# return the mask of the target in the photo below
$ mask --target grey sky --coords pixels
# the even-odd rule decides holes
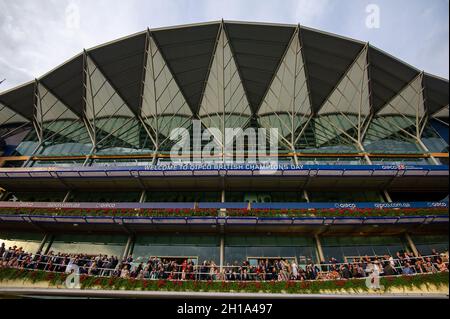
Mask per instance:
[[[374,45],[422,70],[449,79],[449,0],[236,0],[91,0],[0,0],[0,80],[7,79],[0,87],[2,91],[38,77],[85,49],[144,29],[157,27],[216,20],[236,20],[302,24],[308,26],[369,42]],[[375,3],[380,9],[380,29],[366,28],[366,6]]]

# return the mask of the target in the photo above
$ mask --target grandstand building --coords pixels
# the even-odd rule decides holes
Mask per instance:
[[[359,256],[394,255],[400,250],[427,256],[433,248],[441,252],[448,251],[448,155],[449,81],[414,68],[368,43],[297,25],[220,21],[147,30],[86,50],[33,81],[0,93],[0,241],[33,253],[79,253],[94,255],[132,256],[136,263],[154,256],[179,262],[188,259],[199,265],[206,259],[222,268],[245,261],[254,266],[263,259],[295,260],[298,264],[327,262],[333,257],[342,262]],[[246,138],[244,151],[234,147],[230,153],[224,145],[226,128],[277,128],[276,154],[266,154],[250,165],[248,158],[254,150],[252,142]],[[183,128],[190,134],[198,123],[207,132],[216,130],[209,142],[192,133],[188,140],[190,153],[174,162],[170,152],[177,141],[170,137],[174,129]],[[207,143],[213,143],[219,152],[206,157],[199,155]],[[277,166],[268,173],[261,170],[263,159],[277,160]]]

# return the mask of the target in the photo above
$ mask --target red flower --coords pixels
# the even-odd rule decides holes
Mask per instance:
[[[309,282],[301,282],[300,287],[302,289],[308,289],[311,285],[311,283]]]
[[[244,289],[247,288],[247,283],[245,282],[239,282],[238,286],[240,289]]]
[[[287,281],[285,285],[286,289],[287,289],[295,287],[295,282],[291,281]]]
[[[164,280],[159,280],[157,284],[158,289],[159,288],[163,288],[162,287],[166,286],[166,281]]]
[[[101,278],[97,278],[94,282],[94,285],[98,285],[96,286],[101,285],[102,281],[102,279]]]

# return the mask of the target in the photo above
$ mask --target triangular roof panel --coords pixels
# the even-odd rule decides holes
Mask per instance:
[[[433,118],[448,119],[449,117],[449,107],[447,104],[447,106],[438,111],[434,114],[433,113]]]
[[[152,36],[183,94],[191,109],[195,114],[201,101],[201,97],[208,74],[209,65],[214,51],[220,23],[208,24],[182,27],[171,29],[164,29],[156,30],[151,32]]]
[[[31,121],[34,115],[34,100],[35,82],[33,81],[19,87],[6,92],[0,95],[0,103],[1,103],[10,108],[10,109]]]
[[[0,127],[1,125],[10,124],[21,124],[29,122],[29,120],[28,120],[21,115],[15,112],[6,106],[0,103]]]
[[[233,54],[250,104],[254,112],[259,108],[266,93],[269,87],[286,50],[295,31],[295,26],[256,24],[225,22],[225,29],[227,32]]]
[[[320,115],[336,113],[344,113],[361,114],[364,118],[371,113],[368,87],[369,81],[367,71],[367,49],[364,49],[357,59],[349,69],[321,108],[318,113]],[[359,123],[355,123],[356,126]]]
[[[57,98],[74,111],[77,115],[81,116],[83,112],[83,54],[80,54],[48,73],[39,79]]]
[[[425,104],[427,110],[430,115],[435,113],[444,107],[449,105],[449,81],[425,73],[423,81],[424,86]]]
[[[146,45],[146,31],[103,46],[92,49],[88,51],[89,55],[99,68],[110,83],[125,101],[130,108],[138,115],[141,102],[141,93],[143,74],[143,68]]]
[[[380,50],[371,46],[369,48],[369,72],[371,80],[372,105],[375,113],[376,113],[394,97],[417,76],[421,73],[416,69]]]
[[[302,44],[306,66],[310,90],[313,111],[316,113],[339,82],[363,48],[364,43],[333,35],[301,26],[300,31],[300,40]]]

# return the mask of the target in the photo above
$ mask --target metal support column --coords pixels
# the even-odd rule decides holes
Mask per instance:
[[[72,191],[70,190],[68,190],[62,202],[64,203],[68,201],[72,193]]]
[[[310,201],[309,195],[307,191],[308,190],[303,190],[303,195],[305,199],[309,204]]]
[[[144,188],[141,192],[140,199],[139,198],[139,203],[144,203],[146,199],[146,191]]]
[[[37,250],[38,255],[39,254],[42,254],[43,249],[45,245],[45,243],[46,243],[49,236],[48,233],[45,233],[45,234]]]
[[[441,163],[433,156],[429,150],[425,145],[419,137],[417,140],[418,144],[422,147],[423,150],[429,154],[430,158],[432,161],[434,165],[441,165]]]
[[[48,244],[45,250],[44,252],[43,250],[43,254],[46,255],[48,254],[53,243],[54,239],[54,235],[50,235],[49,237],[51,238],[48,240]]]
[[[220,249],[219,253],[220,263],[220,273],[222,274],[224,270],[224,265],[225,247],[225,241],[224,234],[221,234],[220,243]]]
[[[132,235],[131,234],[128,238],[124,251],[122,258],[122,259],[126,259],[131,253],[132,249],[132,247],[134,244],[134,236]]]
[[[419,253],[410,235],[408,234],[410,233],[405,233],[405,239],[407,240],[408,244],[412,251],[415,257],[418,257],[419,255]]]
[[[316,243],[316,248],[318,253],[319,261],[321,262],[325,262],[325,259],[321,244],[319,236],[316,234],[314,237],[315,245]]]
[[[389,194],[387,190],[383,190],[383,193],[386,199],[389,203],[392,203],[393,201]]]

